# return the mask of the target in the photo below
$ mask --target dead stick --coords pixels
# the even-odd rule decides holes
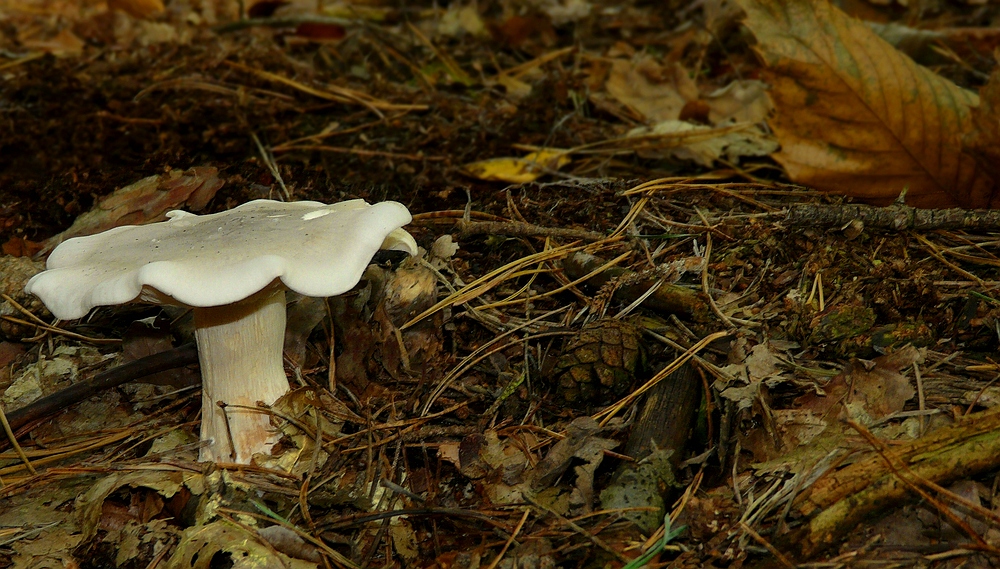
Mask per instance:
[[[793,206],[784,215],[785,223],[792,226],[843,226],[855,220],[863,222],[866,227],[893,231],[912,230],[963,229],[982,231],[1000,231],[1000,210],[932,209],[919,209],[904,205],[896,204],[886,207],[847,204],[835,206],[806,204]]]
[[[910,488],[889,469],[884,458],[876,455],[859,461],[841,469],[828,472],[793,500],[791,514],[804,522],[800,528],[776,540],[776,546],[807,560],[837,543],[867,517],[882,512],[911,498]],[[954,424],[914,441],[898,445],[885,453],[890,460],[906,466],[914,476],[941,486],[1000,467],[1000,407],[983,412],[967,415]]]
[[[463,221],[457,223],[461,237],[481,234],[526,237],[558,237],[591,241],[597,241],[608,237],[601,233],[579,229],[546,227],[522,222],[493,222],[489,221],[481,222]]]
[[[163,352],[144,357],[97,374],[92,378],[72,385],[60,391],[41,398],[28,405],[7,414],[7,418],[14,432],[32,422],[103,391],[139,378],[167,370],[192,364],[198,362],[198,353],[195,344],[191,343]]]

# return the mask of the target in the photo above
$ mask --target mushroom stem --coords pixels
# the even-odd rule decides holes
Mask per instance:
[[[271,427],[269,414],[256,409],[258,401],[271,405],[290,388],[283,366],[283,344],[286,314],[284,289],[280,288],[259,293],[241,302],[229,305],[194,309],[197,342],[203,383],[201,440],[209,443],[200,450],[201,461],[249,463],[254,453],[268,453],[280,435]]]

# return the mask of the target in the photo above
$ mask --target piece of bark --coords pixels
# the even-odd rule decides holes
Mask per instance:
[[[674,451],[672,461],[676,467],[683,458],[683,450],[689,440],[692,423],[698,410],[701,397],[702,385],[695,369],[690,364],[686,364],[655,385],[645,396],[624,449],[625,454],[637,460],[645,458],[655,450],[669,449]]]
[[[683,457],[682,452],[688,441],[692,424],[698,409],[701,395],[701,383],[692,365],[686,364],[653,387],[644,398],[624,450],[625,454],[637,460],[637,462],[619,464],[611,484],[601,492],[602,509],[625,509],[624,517],[634,522],[642,531],[651,533],[662,523],[667,498],[676,485],[675,471]]]

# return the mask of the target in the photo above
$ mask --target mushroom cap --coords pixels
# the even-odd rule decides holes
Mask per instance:
[[[24,290],[39,296],[55,317],[65,320],[82,318],[95,306],[123,304],[136,299],[201,307],[220,306],[238,302],[279,281],[286,287],[305,296],[321,297],[339,295],[355,286],[375,253],[381,248],[400,249],[416,255],[416,242],[401,227],[412,220],[407,208],[398,202],[383,202],[371,205],[359,199],[329,205],[311,201],[285,202],[254,200],[225,212],[201,216],[181,211],[168,212],[168,221],[143,225],[118,227],[99,234],[70,239],[57,246],[47,260],[47,270],[30,279]]]

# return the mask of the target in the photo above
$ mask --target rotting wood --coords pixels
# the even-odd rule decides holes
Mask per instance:
[[[895,447],[883,456],[875,455],[836,471],[829,472],[798,496],[793,503],[791,518],[805,518],[803,526],[775,541],[781,550],[792,552],[801,560],[810,558],[835,545],[867,518],[886,512],[914,497],[908,485],[886,462],[887,457],[898,470],[900,464],[907,466],[904,474],[911,483],[926,480],[941,485],[972,477],[1000,466],[1000,407],[985,412],[968,415],[955,424],[941,429],[926,437]]]
[[[675,451],[671,461],[678,466],[683,458],[683,451],[690,435],[691,426],[698,409],[702,385],[693,366],[689,362],[652,388],[643,401],[623,453],[637,460],[641,460],[655,450],[662,449],[670,449]]]
[[[600,494],[602,509],[625,509],[624,517],[638,525],[643,531],[652,532],[661,524],[669,495],[676,494],[677,486],[675,473],[681,462],[701,395],[701,383],[694,368],[689,362],[651,388],[640,405],[640,410],[623,452],[637,461],[619,464],[612,481]]]

